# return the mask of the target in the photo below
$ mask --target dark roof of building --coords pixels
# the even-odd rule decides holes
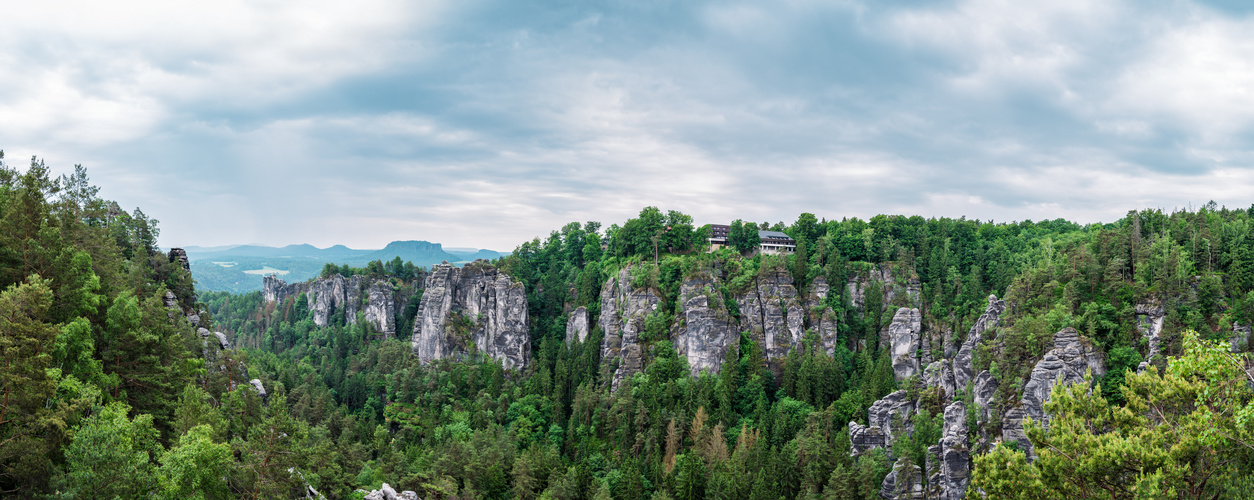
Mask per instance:
[[[792,240],[792,238],[786,234],[782,232],[776,231],[763,231],[759,230],[758,233],[761,238],[765,238],[784,239]]]

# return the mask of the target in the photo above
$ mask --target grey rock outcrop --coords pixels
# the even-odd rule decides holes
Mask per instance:
[[[526,293],[523,285],[489,264],[478,262],[458,268],[446,262],[436,266],[426,279],[424,292],[415,321],[412,342],[414,352],[423,363],[450,356],[463,354],[474,349],[500,361],[508,369],[521,369],[529,362],[530,342],[528,327]]]
[[[302,283],[297,283],[289,284],[284,281],[273,274],[263,277],[263,285],[262,292],[263,300],[268,303],[281,303],[289,297],[294,297],[303,292],[305,288]]]
[[[373,326],[375,331],[379,333],[385,339],[393,338],[396,334],[394,290],[390,283],[383,280],[374,280],[365,291],[366,300],[362,308],[365,323]]]
[[[880,498],[895,500],[921,500],[925,498],[923,482],[923,471],[908,458],[903,457],[894,464],[893,469],[884,479],[880,492]]]
[[[848,425],[851,444],[851,456],[857,457],[869,450],[876,448],[883,448],[887,445],[886,441],[886,437],[883,432],[879,427],[873,427],[863,426],[855,422],[850,421]]]
[[[218,342],[221,349],[225,350],[230,348],[230,344],[225,335],[221,332],[214,332],[213,334],[216,338]]]
[[[915,409],[915,403],[910,399],[906,390],[899,390],[888,395],[872,404],[868,410],[868,423],[870,427],[879,427],[885,435],[886,447],[895,441],[894,434],[904,431],[908,434],[912,432],[913,426],[911,419]]]
[[[867,292],[874,286],[879,287],[881,293],[882,305],[903,305],[909,307],[920,307],[920,301],[921,284],[917,278],[911,277],[901,280],[895,277],[890,267],[886,264],[880,264],[868,271],[854,275],[845,283],[851,305],[860,309],[865,307]]]
[[[307,292],[308,307],[312,321],[318,326],[326,326],[330,324],[332,316],[338,311],[343,311],[346,323],[355,323],[356,316],[355,305],[356,293],[350,298],[350,288],[356,289],[361,277],[357,276],[347,279],[337,274],[327,278],[317,279],[310,283]]]
[[[599,323],[604,333],[601,349],[602,361],[615,368],[610,378],[611,390],[616,390],[623,380],[642,369],[643,348],[639,343],[639,333],[644,330],[645,319],[657,309],[660,299],[651,289],[633,287],[631,281],[631,268],[627,267],[608,279],[602,288],[601,295],[601,309]]]
[[[1025,415],[1044,426],[1048,426],[1048,416],[1044,410],[1044,404],[1048,401],[1051,389],[1057,384],[1075,384],[1084,383],[1086,374],[1091,373],[1094,379],[1106,374],[1101,354],[1085,340],[1080,338],[1077,331],[1073,328],[1067,327],[1054,335],[1054,348],[1046,353],[1033,369],[1029,379],[1025,385],[1022,398],[1019,406],[1007,412],[1003,420],[1003,440],[1013,439],[1021,442],[1021,447],[1031,455],[1031,446],[1022,430],[1022,420]]]
[[[1230,351],[1234,354],[1248,350],[1248,343],[1252,330],[1251,326],[1246,325],[1242,325],[1238,322],[1234,322],[1232,335],[1230,338]]]
[[[581,343],[587,340],[590,331],[587,307],[581,306],[571,312],[568,319],[566,330],[565,343],[569,345],[576,341]]]
[[[962,344],[953,360],[953,369],[954,381],[956,390],[963,390],[976,375],[972,366],[975,349],[986,331],[998,326],[1001,314],[1005,311],[1006,305],[1004,301],[1000,300],[994,295],[989,295],[988,304],[985,311],[977,320],[968,333],[967,337]]]
[[[967,409],[961,401],[955,401],[944,409],[944,427],[939,447],[939,471],[930,477],[929,483],[939,487],[939,500],[958,500],[964,498],[970,477],[970,451],[968,447]]]
[[[945,398],[950,399],[954,398],[956,394],[956,388],[953,373],[946,361],[942,360],[932,362],[924,369],[923,374],[924,385],[927,387],[938,387],[943,390]]]
[[[1135,305],[1135,312],[1137,323],[1137,330],[1148,343],[1148,353],[1145,361],[1138,367],[1138,371],[1143,370],[1152,360],[1158,354],[1161,335],[1166,315],[1165,310],[1157,300]]]
[[[264,399],[268,397],[266,390],[262,382],[258,379],[254,378],[249,381],[249,383],[257,393],[261,397]]]
[[[919,361],[917,354],[922,326],[922,315],[918,309],[900,308],[894,316],[886,331],[885,345],[889,346],[895,378],[900,382],[919,373]]]
[[[756,279],[751,289],[736,299],[741,315],[740,331],[749,331],[760,344],[768,361],[779,360],[787,356],[789,351],[800,346],[803,339],[805,313],[792,282],[792,277],[784,268],[761,273]]]
[[[708,274],[701,273],[682,282],[680,293],[681,315],[677,324],[677,331],[675,345],[678,353],[687,357],[691,373],[695,377],[701,372],[718,373],[726,357],[730,344],[739,340],[734,323],[724,304],[723,297],[717,290]]]
[[[398,493],[394,488],[387,483],[383,483],[379,490],[372,490],[365,495],[365,500],[419,500],[416,492],[406,490]]]
[[[169,262],[178,262],[181,267],[185,270],[190,271],[190,266],[188,256],[186,252],[183,248],[171,248],[167,254]]]

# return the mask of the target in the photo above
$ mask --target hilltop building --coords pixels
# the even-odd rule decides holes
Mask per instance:
[[[761,241],[757,251],[766,254],[783,254],[796,252],[796,241],[783,232],[775,231],[763,231],[759,230],[758,234]],[[729,246],[728,240],[730,233],[730,225],[712,224],[709,241],[711,252]]]

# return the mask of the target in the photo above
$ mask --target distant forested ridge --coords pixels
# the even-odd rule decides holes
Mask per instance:
[[[394,259],[325,267],[311,280],[268,280],[262,293],[197,292],[177,253],[158,251],[156,220],[97,198],[82,169],[56,180],[39,161],[25,172],[0,167],[0,390],[0,493],[16,497],[361,498],[386,484],[422,498],[787,498],[1246,498],[1253,492],[1254,409],[1248,350],[1254,315],[1254,209],[1139,210],[1113,223],[1082,225],[1063,220],[1004,223],[902,216],[826,219],[804,212],[792,224],[733,221],[730,247],[709,251],[709,230],[682,213],[649,207],[620,224],[572,223],[490,262],[428,268]],[[795,241],[795,252],[774,256],[754,252],[753,230],[782,231]]]

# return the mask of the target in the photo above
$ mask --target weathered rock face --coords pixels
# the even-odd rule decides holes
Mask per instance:
[[[272,274],[263,277],[263,287],[262,291],[263,299],[268,303],[281,303],[288,297],[294,297],[304,291],[304,286],[300,283],[289,284]]]
[[[934,361],[925,368],[923,374],[924,385],[927,387],[940,387],[944,392],[945,398],[950,399],[955,398],[956,390],[953,373],[945,360],[940,361]]]
[[[1242,325],[1238,322],[1234,322],[1232,335],[1230,341],[1231,352],[1236,353],[1247,351],[1249,337],[1250,337],[1252,330],[1251,326]]]
[[[1138,331],[1147,341],[1149,349],[1146,359],[1138,369],[1143,369],[1154,356],[1158,354],[1161,334],[1166,315],[1164,309],[1160,303],[1156,301],[1136,304],[1135,311]]]
[[[846,284],[846,288],[849,294],[851,304],[857,308],[864,308],[866,303],[866,295],[872,286],[878,286],[881,291],[882,304],[905,304],[911,307],[918,307],[921,285],[918,279],[913,277],[907,278],[900,283],[894,276],[889,266],[882,264],[876,266],[864,275],[860,274],[851,277]]]
[[[964,497],[970,477],[970,452],[968,448],[968,430],[966,420],[966,406],[960,401],[954,401],[944,410],[944,428],[940,444],[939,469],[938,473],[930,478],[929,484],[939,486],[939,500],[958,500]]]
[[[965,389],[968,383],[972,381],[975,375],[972,364],[975,348],[985,331],[998,326],[1001,314],[1005,311],[1006,305],[1004,301],[1000,300],[994,295],[989,295],[988,304],[985,311],[977,320],[967,335],[952,363],[955,388],[959,390]]]
[[[768,361],[785,358],[790,350],[800,346],[804,335],[804,322],[805,312],[794,288],[791,275],[783,268],[759,276],[750,290],[736,299],[741,315],[740,330],[750,332],[759,342]]]
[[[171,248],[168,253],[168,258],[170,262],[178,262],[183,269],[190,271],[189,260],[186,251],[182,248]]]
[[[874,448],[883,448],[887,445],[885,436],[882,430],[878,427],[872,427],[864,426],[852,421],[848,424],[851,443],[851,456],[856,457]]]
[[[923,471],[908,458],[904,457],[896,462],[892,470],[883,481],[880,493],[881,498],[896,500],[921,500],[925,498],[923,483]]]
[[[907,391],[899,390],[888,395],[872,404],[868,411],[868,423],[870,427],[879,427],[885,435],[886,445],[890,445],[895,439],[894,435],[903,431],[908,434],[912,432],[913,424],[911,419],[915,409],[915,402],[909,399]]]
[[[330,324],[332,316],[338,311],[343,311],[346,323],[355,323],[355,301],[351,301],[349,295],[349,287],[356,289],[361,277],[355,275],[351,280],[337,274],[330,277],[316,280],[310,283],[307,293],[308,307],[312,321],[318,326],[326,326]],[[355,293],[353,298],[357,298]]]
[[[463,354],[473,348],[501,361],[506,369],[521,369],[529,362],[530,340],[527,325],[527,304],[524,286],[490,264],[476,263],[460,268],[445,263],[436,266],[426,279],[424,295],[421,300],[412,338],[413,350],[423,363],[450,356]]]
[[[645,319],[657,309],[660,299],[651,289],[634,289],[631,284],[630,267],[622,269],[616,276],[611,276],[601,289],[601,311],[599,321],[604,333],[601,349],[602,360],[615,368],[610,381],[612,390],[616,390],[624,378],[640,371],[642,367],[642,348],[638,342],[640,332],[644,330]]]
[[[589,334],[589,329],[588,313],[586,307],[580,306],[570,313],[568,320],[565,341],[568,345],[577,340],[579,343],[585,342]]]
[[[730,344],[737,341],[739,337],[724,303],[723,298],[708,275],[703,273],[686,280],[681,286],[679,298],[681,305],[681,315],[678,322],[675,345],[678,353],[687,357],[692,375],[697,376],[702,371],[718,373],[726,357]]]
[[[1101,355],[1086,341],[1080,338],[1077,331],[1073,328],[1068,327],[1055,334],[1054,345],[1034,367],[1029,380],[1025,384],[1020,406],[1007,412],[1003,420],[1003,440],[1014,439],[1020,441],[1022,448],[1031,455],[1031,445],[1023,434],[1021,421],[1025,415],[1047,427],[1048,417],[1044,410],[1044,403],[1048,401],[1050,392],[1055,384],[1071,384],[1084,383],[1086,373],[1091,373],[1094,378],[1104,375],[1105,370]]]
[[[889,348],[895,377],[899,382],[919,373],[919,361],[917,354],[922,327],[922,316],[919,309],[899,308],[888,328],[886,329],[887,337],[884,341]]]
[[[392,286],[385,280],[377,280],[370,284],[366,291],[366,302],[363,307],[364,320],[386,339],[394,338],[396,332],[394,291]]]

